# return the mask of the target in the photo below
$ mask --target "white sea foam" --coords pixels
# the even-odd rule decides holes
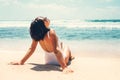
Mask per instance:
[[[0,21],[0,27],[29,27],[30,25],[30,21]]]
[[[114,28],[115,27],[116,28],[120,28],[120,22],[88,22],[77,20],[72,21],[74,20],[69,20],[67,21],[53,21],[52,25],[63,27],[72,28],[76,27],[83,28],[88,27],[86,28],[93,27],[97,28],[101,27]]]
[[[77,27],[81,28],[85,28],[86,27],[88,28],[91,27],[89,28],[93,27],[97,28],[101,27],[114,28],[115,27],[116,28],[120,28],[120,22],[89,22],[78,20],[51,20],[51,25],[50,26],[62,27],[73,28]],[[32,21],[0,21],[0,27],[29,27],[31,22]]]

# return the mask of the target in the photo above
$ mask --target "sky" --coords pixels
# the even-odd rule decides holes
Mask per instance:
[[[71,20],[76,19],[80,20],[87,19],[120,19],[120,0],[0,0],[0,20],[30,20],[38,16],[45,16],[51,19],[73,19]]]

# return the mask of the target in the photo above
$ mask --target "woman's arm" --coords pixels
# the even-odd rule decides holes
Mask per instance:
[[[19,62],[12,62],[9,64],[18,65],[23,65],[26,61],[34,52],[38,43],[37,41],[33,40],[31,45],[26,54]]]
[[[58,38],[54,30],[50,33],[52,33],[52,37],[54,40],[54,52],[59,63],[63,70],[63,72],[68,73],[70,73],[74,71],[72,70],[69,68],[68,68],[64,58],[63,57],[60,47],[58,44]]]
[[[66,68],[67,68],[67,64],[66,64],[62,54],[60,50],[58,49],[60,48],[56,48],[56,50],[54,52],[57,58],[57,59],[63,70]]]

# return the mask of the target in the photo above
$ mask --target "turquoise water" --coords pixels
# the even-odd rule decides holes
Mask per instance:
[[[116,39],[120,39],[120,28],[111,28],[113,29],[105,28],[71,28],[73,29],[69,28],[57,28],[56,30],[58,34],[60,37],[60,38],[70,40],[101,40]]]
[[[51,21],[51,23],[50,27],[54,29],[59,37],[62,41],[69,45],[73,53],[80,55],[85,55],[89,54],[94,55],[100,54],[103,55],[107,55],[108,53],[109,57],[111,55],[120,56],[120,49],[119,51],[120,43],[120,22],[116,21],[118,22],[104,21],[106,22],[99,21],[101,22],[91,21],[87,21],[89,22],[77,20],[76,21],[70,20],[64,20],[60,21],[60,20],[58,21]],[[32,21],[0,21],[0,49],[1,53],[5,53],[5,51],[12,51],[17,50],[17,51],[22,53],[27,50],[31,44],[31,38],[29,34],[29,26],[31,22]],[[21,52],[22,50],[23,52]]]
[[[59,39],[68,40],[120,40],[120,22],[111,22],[111,19],[110,22],[92,22],[92,21],[87,22],[75,21],[77,22],[69,21],[63,21],[51,23],[51,28],[54,28],[52,29],[56,30],[57,35],[61,38]],[[18,21],[15,25],[15,21],[1,21],[0,23],[3,25],[0,25],[0,39],[30,39],[29,31],[29,27],[30,21],[26,21],[26,24],[25,21]],[[20,26],[19,24],[20,22]]]

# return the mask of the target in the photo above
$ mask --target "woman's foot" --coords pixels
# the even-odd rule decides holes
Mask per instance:
[[[70,56],[69,59],[71,61],[76,58],[74,56]]]

